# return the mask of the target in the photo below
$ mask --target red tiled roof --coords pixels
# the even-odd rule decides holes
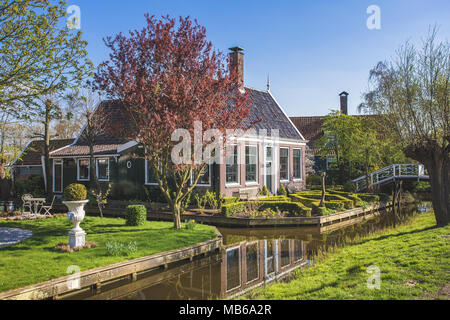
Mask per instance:
[[[248,120],[256,122],[255,126],[257,130],[266,129],[269,135],[273,129],[278,129],[280,137],[290,139],[303,140],[294,126],[290,123],[289,119],[276,102],[269,92],[246,87],[249,92],[250,99],[252,103]],[[129,122],[120,102],[108,100],[101,103],[95,113],[103,114],[104,124],[104,134],[100,135],[96,138],[94,149],[94,155],[106,155],[117,154],[117,148],[128,141],[125,137],[126,135],[125,131],[130,129]],[[80,137],[73,146],[69,146],[56,152],[51,155],[52,157],[75,156],[80,156],[89,155],[89,148],[87,144],[84,140],[84,130],[80,135]],[[115,136],[111,133],[120,131],[121,137]]]
[[[323,136],[322,126],[326,116],[306,116],[304,117],[290,117],[291,120],[300,132],[301,132],[305,139],[309,141],[308,144],[310,147],[314,147],[315,142]],[[373,115],[351,115],[354,117],[376,117]]]
[[[300,132],[301,132],[305,139],[309,141],[307,145],[313,146],[316,141],[323,135],[322,128],[323,122],[325,118],[324,116],[311,116],[309,117],[290,117],[291,120]]]

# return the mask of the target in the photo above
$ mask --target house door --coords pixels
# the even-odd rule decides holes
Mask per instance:
[[[265,148],[265,179],[264,183],[268,190],[272,193],[274,192],[273,189],[273,148],[269,146]]]
[[[63,161],[61,160],[54,160],[53,165],[53,192],[56,193],[62,193],[63,185]]]

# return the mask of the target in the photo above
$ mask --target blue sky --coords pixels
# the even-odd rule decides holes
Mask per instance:
[[[126,33],[131,29],[140,29],[145,25],[144,12],[159,16],[168,14],[174,17],[190,15],[206,27],[208,38],[217,49],[227,53],[229,47],[239,45],[245,49],[244,71],[245,85],[265,90],[268,74],[271,80],[271,91],[289,116],[322,115],[339,106],[339,93],[344,90],[349,92],[349,114],[355,114],[363,92],[367,87],[368,71],[379,61],[392,57],[399,45],[407,40],[417,44],[426,35],[430,25],[438,24],[440,39],[448,39],[450,32],[450,0],[373,0],[263,1],[237,1],[233,0],[221,1],[192,0],[188,1],[114,0],[69,0],[68,5],[78,5],[81,10],[81,27],[84,39],[89,42],[88,50],[90,58],[96,65],[107,59],[109,52],[102,41],[104,37],[122,32]],[[366,11],[370,5],[378,5],[381,11],[381,30],[369,30],[365,24],[369,16]]]

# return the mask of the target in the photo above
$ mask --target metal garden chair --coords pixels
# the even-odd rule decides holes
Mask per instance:
[[[40,215],[41,213],[42,209],[43,210],[45,211],[43,215],[47,215],[52,216],[52,214],[50,212],[54,203],[56,196],[53,196],[53,198],[51,204],[48,206],[42,205],[40,210],[39,213]]]
[[[30,214],[32,213],[32,201],[31,201],[33,197],[29,194],[24,194],[22,197],[22,201],[23,205],[22,206],[24,215],[25,214],[27,213]],[[26,211],[27,207],[29,210],[30,211]]]

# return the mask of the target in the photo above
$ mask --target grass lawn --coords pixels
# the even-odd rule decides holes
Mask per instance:
[[[98,247],[71,253],[61,252],[54,248],[60,243],[68,243],[68,233],[72,225],[65,216],[51,219],[28,221],[0,221],[0,227],[21,228],[33,231],[33,236],[16,245],[0,248],[0,292],[25,286],[45,281],[67,275],[66,271],[69,266],[76,265],[83,271],[94,268],[108,265],[173,249],[184,247],[217,237],[213,227],[197,224],[193,230],[184,229],[174,230],[172,222],[153,222],[147,221],[144,226],[134,227],[125,226],[125,219],[109,218],[86,217],[80,226],[87,232],[86,241],[98,243]],[[109,241],[124,242],[136,241],[137,251],[131,254],[123,256],[112,256],[107,254],[106,245]]]
[[[248,299],[394,299],[406,299],[449,298],[439,290],[446,284],[446,292],[450,281],[450,226],[435,229],[435,219],[431,212],[414,217],[411,224],[401,226],[396,229],[385,230],[378,234],[359,240],[348,246],[334,250],[326,255],[314,266],[299,271],[296,275],[294,280],[286,283],[278,283],[254,290],[244,297]],[[379,266],[381,274],[380,289],[367,289],[367,281],[370,275],[366,272],[370,265]]]

